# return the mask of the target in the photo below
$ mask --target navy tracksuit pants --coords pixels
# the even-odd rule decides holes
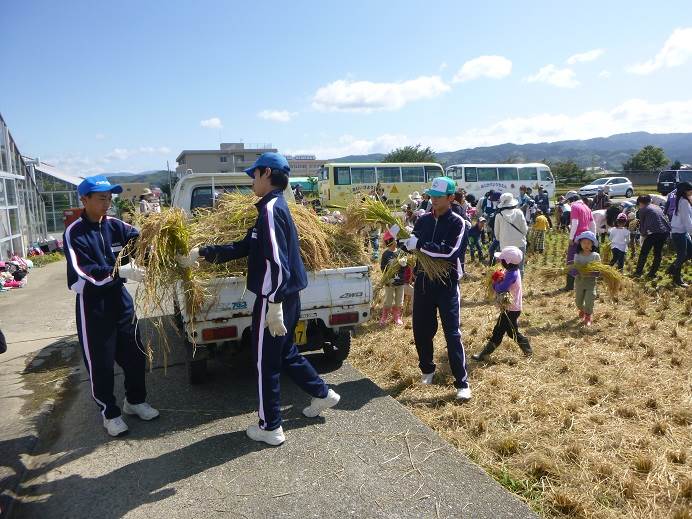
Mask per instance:
[[[433,282],[420,273],[416,278],[414,286],[413,311],[413,333],[419,359],[419,366],[423,374],[429,374],[435,371],[436,366],[433,360],[433,340],[438,328],[437,312],[439,312],[446,341],[449,361],[452,372],[455,378],[455,388],[468,388],[468,378],[466,368],[465,352],[461,337],[460,322],[460,296],[458,283],[450,281],[448,285]]]
[[[132,299],[124,286],[118,285],[113,287],[90,291],[85,294],[79,294],[76,299],[76,313],[78,336],[86,367],[89,373],[92,396],[105,418],[110,419],[120,416],[121,412],[114,395],[114,361],[123,369],[125,382],[126,398],[132,405],[144,402],[146,397],[145,378],[146,359],[136,327],[136,321]]]
[[[287,335],[273,337],[265,325],[268,302],[266,297],[257,297],[254,305],[252,325],[252,345],[258,380],[259,412],[259,427],[266,430],[273,430],[281,426],[280,397],[280,374],[283,369],[298,386],[313,397],[326,398],[328,391],[328,387],[305,357],[300,354],[293,340],[295,327],[299,320],[301,310],[299,292],[286,297],[282,305],[284,321],[287,331]]]

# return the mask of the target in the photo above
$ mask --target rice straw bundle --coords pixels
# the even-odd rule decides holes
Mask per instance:
[[[620,271],[609,265],[596,261],[592,261],[583,266],[576,266],[577,271],[582,275],[589,275],[598,274],[604,281],[609,292],[614,296],[621,290],[627,281]]]
[[[368,197],[361,202],[349,204],[346,213],[348,229],[355,232],[370,224],[382,224],[388,227],[398,225],[400,229],[395,238],[409,238],[410,234],[400,219],[393,215],[390,209],[382,201]],[[428,278],[435,281],[446,282],[451,268],[451,263],[445,260],[435,259],[417,250],[410,253],[416,257],[416,263]]]
[[[486,300],[499,306],[504,311],[512,302],[512,295],[508,292],[496,292],[493,286],[493,276],[495,271],[491,269],[487,273],[484,280],[484,284]]]
[[[415,267],[417,259],[413,254],[408,254],[402,251],[400,251],[398,255],[386,266],[382,274],[382,278],[381,280],[383,285],[389,284],[396,274],[401,267],[399,263],[399,258],[406,258],[407,266],[413,269]]]
[[[601,244],[600,251],[601,261],[605,264],[609,264],[612,259],[612,250],[610,241],[605,241]]]

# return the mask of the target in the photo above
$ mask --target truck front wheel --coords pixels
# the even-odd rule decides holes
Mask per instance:
[[[351,342],[351,330],[341,330],[329,341],[324,343],[323,350],[327,359],[334,362],[343,362],[348,356],[350,352]]]

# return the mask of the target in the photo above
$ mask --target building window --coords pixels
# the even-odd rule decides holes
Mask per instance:
[[[226,156],[221,156],[220,158],[220,162],[225,163],[228,161],[228,157]]]

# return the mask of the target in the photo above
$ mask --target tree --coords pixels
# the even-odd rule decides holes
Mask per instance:
[[[669,159],[665,155],[663,148],[650,145],[647,145],[638,152],[630,157],[631,158],[622,164],[625,171],[637,170],[642,171],[653,171],[662,169],[669,163]]]
[[[406,146],[402,148],[396,148],[384,157],[383,162],[437,162],[435,153],[429,146],[424,148],[420,144],[413,146]]]
[[[576,182],[583,182],[585,175],[585,171],[578,166],[573,160],[563,161],[565,162],[556,162],[549,165],[555,178],[567,183]]]
[[[682,167],[682,165],[680,161],[679,160],[675,160],[672,164],[670,168],[672,170],[680,170]]]

